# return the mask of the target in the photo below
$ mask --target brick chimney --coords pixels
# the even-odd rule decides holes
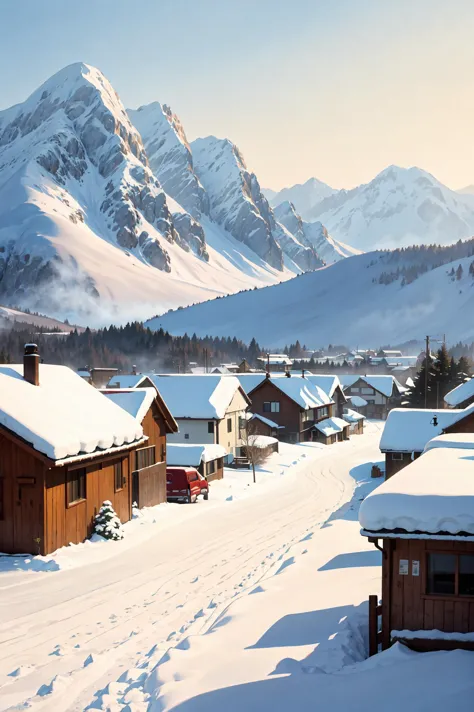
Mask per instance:
[[[24,365],[24,379],[33,385],[39,386],[39,365],[40,357],[38,352],[38,348],[36,344],[25,344],[23,361]]]
[[[132,375],[137,375],[137,367],[136,365],[132,365]]]

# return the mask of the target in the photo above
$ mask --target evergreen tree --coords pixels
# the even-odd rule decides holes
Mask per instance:
[[[419,370],[414,378],[414,386],[406,395],[406,399],[408,407],[415,408],[425,408],[425,397],[426,357],[423,361]],[[436,404],[436,400],[433,405],[433,371],[431,357],[428,360],[428,380],[427,403],[427,408],[433,408]]]
[[[471,377],[472,375],[471,365],[468,358],[466,356],[462,355],[459,360],[457,365],[458,377],[458,382],[460,383]]]
[[[99,535],[104,538],[110,540],[120,540],[124,538],[124,534],[121,522],[113,508],[112,504],[109,500],[103,501],[103,503],[98,513],[95,517],[94,524],[94,533]]]
[[[458,281],[462,278],[463,272],[463,268],[461,264],[460,263],[456,271],[456,278]]]
[[[445,343],[439,348],[436,359],[433,364],[432,387],[432,400],[435,406],[441,408],[446,394],[452,389],[454,380],[453,377],[451,360]]]

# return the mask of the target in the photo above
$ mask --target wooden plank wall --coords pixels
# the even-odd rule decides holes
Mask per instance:
[[[45,552],[49,553],[64,545],[81,542],[92,533],[93,520],[104,500],[110,500],[122,523],[129,521],[131,517],[131,506],[129,458],[128,453],[119,458],[104,460],[87,465],[86,500],[67,506],[66,489],[67,467],[61,467],[52,468],[46,473],[45,493]],[[115,492],[114,462],[122,460],[124,483],[123,489]]]
[[[393,556],[389,625],[392,630],[429,630],[436,629],[446,632],[474,632],[474,598],[446,596],[426,596],[426,554],[430,551],[474,554],[474,542],[423,540],[405,540],[397,539]],[[399,559],[409,559],[409,575],[399,575]],[[412,576],[412,564],[414,560],[420,562],[420,576]]]
[[[136,472],[139,483],[139,499],[138,504],[139,508],[146,506],[152,506],[163,503],[167,501],[166,492],[166,463],[157,463],[149,467],[145,468]]]
[[[0,433],[0,477],[2,481],[3,495],[3,518],[0,522],[0,551],[6,553],[43,553],[44,538],[43,521],[43,488],[45,464],[26,448],[16,443],[11,439]],[[34,540],[41,538],[40,549]],[[26,480],[30,480],[30,484],[20,484]]]

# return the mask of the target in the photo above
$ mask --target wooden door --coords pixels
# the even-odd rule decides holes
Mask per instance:
[[[40,553],[42,550],[42,530],[40,514],[41,504],[39,500],[39,490],[40,484],[35,476],[17,476],[14,486],[14,501],[13,522],[15,549],[17,553]]]

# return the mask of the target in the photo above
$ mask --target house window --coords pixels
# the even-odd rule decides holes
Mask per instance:
[[[351,393],[360,393],[360,388],[358,387],[351,387],[350,390]]]
[[[67,472],[67,506],[86,499],[86,468],[76,468]]]
[[[227,420],[227,432],[230,433],[232,432],[232,420],[233,419],[229,418]]]
[[[124,486],[123,469],[121,460],[114,463],[114,482],[115,492],[122,490]]]
[[[303,412],[302,417],[303,422],[314,420],[314,410],[312,409],[308,409]]]
[[[207,476],[214,474],[216,470],[216,464],[215,460],[211,460],[213,461],[208,462],[206,472]]]
[[[143,448],[136,450],[136,470],[140,470],[155,464],[156,460],[155,446],[151,446]]]
[[[280,402],[276,401],[277,402],[264,402],[263,405],[263,411],[266,412],[279,413],[280,411]]]
[[[318,409],[318,418],[323,418],[327,417],[329,412],[327,407],[323,407],[323,408]]]
[[[427,557],[427,594],[438,595],[474,596],[474,554],[463,554],[429,553]]]
[[[391,455],[391,459],[397,461],[402,461],[403,459],[403,453],[399,452],[393,452]]]
[[[367,395],[375,395],[375,392],[373,388],[367,387],[368,388],[363,387],[361,390],[362,394]]]
[[[213,421],[209,421],[208,424],[208,434],[214,434],[214,423]]]

